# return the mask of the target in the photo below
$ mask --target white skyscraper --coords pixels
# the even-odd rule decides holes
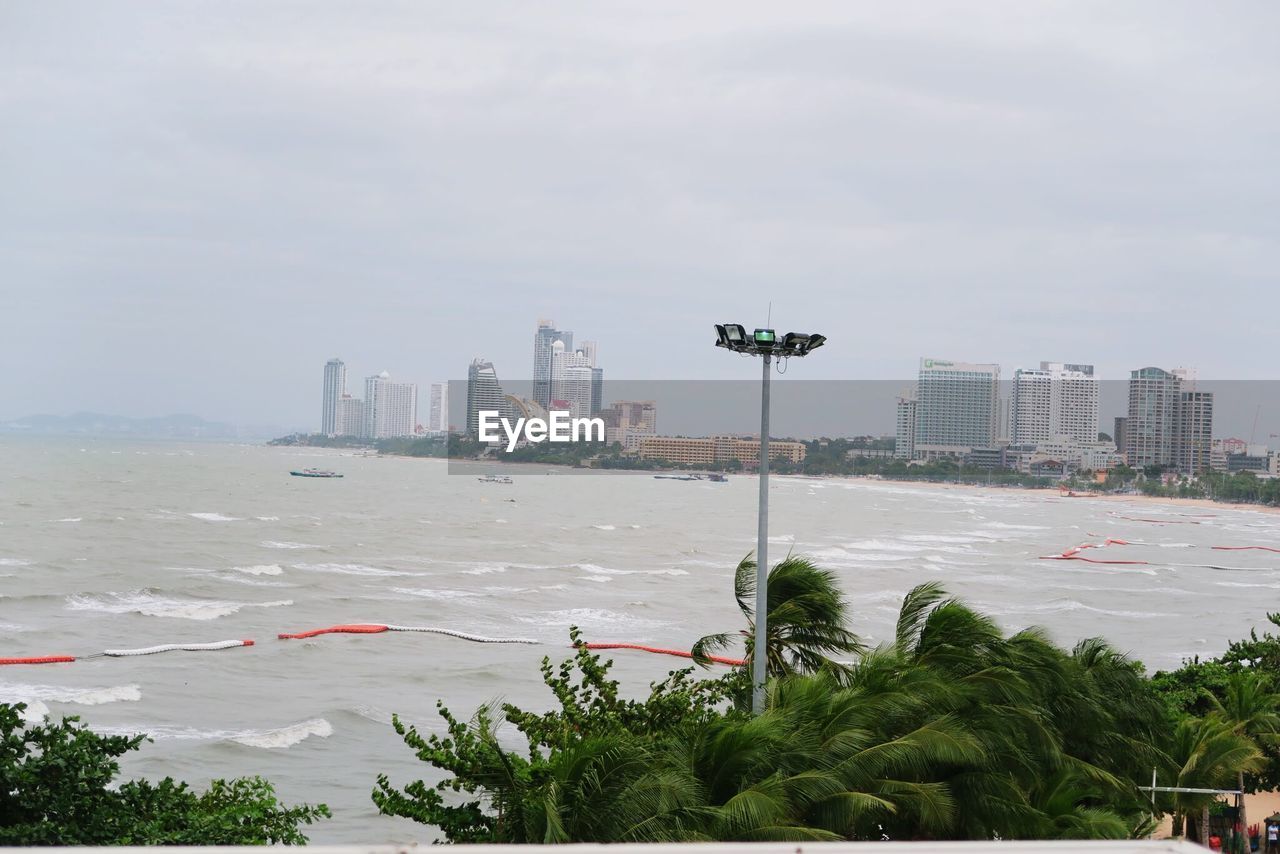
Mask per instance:
[[[1099,384],[1092,365],[1041,362],[1039,369],[1018,369],[1014,375],[1010,408],[1010,441],[1016,445],[1039,445],[1050,443],[1073,442],[1080,445],[1090,445],[1098,442],[1099,418]]]
[[[441,433],[447,432],[449,428],[449,422],[448,383],[443,382],[431,383],[430,390],[428,422],[426,428],[428,432]]]
[[[417,388],[415,384],[391,382],[388,372],[366,378],[366,392],[364,404],[364,437],[375,439],[415,436],[417,423]]]
[[[551,371],[551,409],[559,408],[555,401],[562,401],[572,417],[586,417],[593,414],[593,390],[596,372],[590,357],[582,350],[569,352],[561,341],[555,341],[552,346]]]
[[[339,424],[339,415],[340,401],[345,393],[346,371],[345,364],[337,357],[326,362],[324,372],[321,433],[328,436],[338,435],[341,431]]]
[[[362,435],[364,430],[364,400],[344,394],[339,401],[339,408],[337,426],[337,435],[358,437]]]
[[[941,456],[963,456],[976,449],[994,447],[999,419],[999,366],[995,364],[973,364],[926,358],[921,360],[916,389],[915,432],[912,454],[917,458],[931,458]],[[907,417],[900,408],[900,417]]]

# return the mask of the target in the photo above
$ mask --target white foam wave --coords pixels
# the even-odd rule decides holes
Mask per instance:
[[[260,547],[278,549],[299,549],[322,548],[321,546],[311,544],[283,541],[271,541],[269,540],[260,542]]]
[[[471,569],[463,570],[463,574],[474,575],[480,575],[506,572],[506,566],[495,564],[482,564]]]
[[[135,684],[103,687],[76,687],[55,685],[0,682],[0,694],[11,702],[47,702],[92,706],[116,702],[136,702],[142,699],[140,686]]]
[[[606,609],[590,608],[573,608],[548,612],[541,614],[519,615],[515,618],[521,622],[550,627],[565,627],[574,625],[595,630],[604,629],[610,630],[654,628],[664,625],[660,622]]]
[[[270,749],[285,749],[313,736],[327,738],[334,730],[327,720],[318,717],[283,727],[260,730],[204,730],[193,727],[142,724],[125,727],[95,727],[96,731],[109,735],[145,734],[156,740],[228,741],[251,747]]]
[[[1150,611],[1136,611],[1100,608],[1069,599],[1039,604],[1032,604],[997,608],[989,606],[980,606],[979,610],[995,616],[1006,616],[1033,613],[1062,613],[1078,611],[1086,611],[1111,616],[1143,619],[1164,618],[1179,616],[1169,613]]]
[[[613,581],[613,578],[609,576],[595,575],[589,575],[587,576],[580,576],[579,580],[601,583],[608,583]]]
[[[293,600],[284,600],[262,603],[250,603],[214,600],[184,599],[165,597],[149,591],[142,590],[123,593],[111,592],[100,594],[74,594],[66,597],[67,609],[72,610],[115,614],[136,613],[147,616],[204,621],[227,616],[249,607],[265,608],[291,606]]]
[[[31,562],[26,560],[14,558],[0,558],[0,566],[18,567],[31,565]]]
[[[12,634],[27,631],[25,627],[17,624],[0,622],[0,634]]]
[[[291,565],[296,569],[313,572],[349,575],[386,577],[406,577],[418,575],[417,573],[386,569],[359,564],[324,563],[314,564],[304,564]]]
[[[50,521],[64,523],[77,523],[82,521],[82,517],[68,517]]]
[[[900,552],[910,554],[925,552],[942,552],[962,554],[969,554],[973,553],[971,549],[963,545],[952,545],[940,544],[935,541],[927,541],[923,544],[877,539],[867,539],[841,544],[840,548],[861,551],[890,552]]]
[[[394,587],[391,591],[407,595],[422,598],[437,600],[452,600],[474,598],[482,595],[473,591],[439,589]]]
[[[612,531],[617,529],[614,525],[604,524],[606,525],[592,525],[591,527],[598,530],[607,531]]]
[[[1050,530],[1049,526],[1008,523],[1000,521],[991,521],[982,523],[984,527],[1005,530],[1024,530],[1028,531],[1037,530]]]
[[[232,517],[214,512],[198,512],[188,514],[190,517],[206,521],[218,522],[233,521],[240,521],[239,517]]]
[[[256,516],[255,518],[259,521],[279,521],[280,517],[276,516]]]
[[[263,565],[241,566],[233,567],[234,571],[251,575],[270,575],[274,576],[283,574],[283,568],[277,564],[271,564],[269,565]]]

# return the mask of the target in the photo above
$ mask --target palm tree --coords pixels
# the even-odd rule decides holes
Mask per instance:
[[[770,570],[767,583],[766,669],[770,678],[795,673],[812,673],[827,668],[843,669],[846,665],[832,660],[831,655],[857,655],[866,648],[857,635],[845,628],[848,608],[832,572],[818,567],[805,558],[789,556]],[[736,633],[744,638],[746,650],[746,667],[750,669],[754,653],[756,562],[750,554],[738,564],[735,574],[735,597],[748,625],[739,633],[724,632],[705,636],[693,645],[694,659],[706,667],[710,654],[729,645]]]
[[[1271,690],[1271,679],[1256,671],[1244,671],[1231,675],[1223,698],[1213,697],[1214,708],[1232,727],[1234,731],[1252,739],[1261,747],[1271,746],[1280,742],[1280,695]],[[1242,768],[1237,771],[1237,784],[1240,791],[1245,791],[1245,772]],[[1242,798],[1239,824],[1242,829],[1248,829]]]
[[[1175,787],[1218,789],[1237,782],[1241,773],[1257,770],[1262,764],[1262,754],[1253,740],[1237,731],[1235,725],[1215,712],[1203,718],[1187,717],[1180,721],[1174,731],[1170,751],[1175,767]],[[1191,814],[1199,813],[1198,835],[1201,842],[1207,839],[1209,806],[1215,798],[1208,794],[1174,793],[1175,829]]]

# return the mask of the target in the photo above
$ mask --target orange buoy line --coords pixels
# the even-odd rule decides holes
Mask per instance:
[[[582,643],[581,647],[592,650],[629,649],[686,658],[692,658],[692,653],[687,651],[654,647],[627,643]],[[734,666],[745,664],[745,660],[729,658],[720,656],[707,656],[708,660],[717,663]]]
[[[73,662],[77,660],[74,656],[44,656],[42,657],[14,658],[0,658],[0,666],[5,665],[40,664]]]
[[[1212,546],[1211,548],[1215,550],[1227,550],[1231,551],[1248,550],[1259,550],[1271,552],[1280,553],[1280,548],[1276,548],[1267,546]]]
[[[445,635],[473,642],[499,644],[539,644],[537,640],[526,638],[499,638],[482,636],[445,628],[418,626],[407,626],[380,624],[344,624],[296,633],[282,633],[277,635],[278,639],[304,639],[326,634],[372,634],[386,632],[432,633]]]
[[[1077,560],[1097,564],[1126,565],[1150,565],[1149,561],[1133,560],[1105,560],[1092,558],[1077,554],[1071,554],[1053,555],[1039,557],[1043,560]]]
[[[326,634],[368,634],[379,633],[388,631],[388,626],[380,624],[346,624],[295,633],[281,633],[277,635],[277,639],[304,639]]]

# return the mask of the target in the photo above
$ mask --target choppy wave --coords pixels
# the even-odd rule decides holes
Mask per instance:
[[[521,622],[548,627],[566,627],[573,625],[596,630],[603,629],[628,629],[655,628],[664,624],[658,621],[606,609],[592,608],[572,608],[536,614],[516,615],[516,619]]]
[[[1006,616],[1030,614],[1042,614],[1084,611],[1110,616],[1144,619],[1175,617],[1179,615],[1164,612],[1109,609],[1096,607],[1071,599],[1060,599],[1045,603],[1000,607],[985,605],[978,606],[978,610],[993,616]]]
[[[13,558],[0,558],[0,566],[19,567],[31,565],[31,562],[23,559]]]
[[[236,613],[245,607],[265,608],[291,606],[293,600],[283,600],[261,603],[251,603],[228,601],[169,597],[152,590],[145,589],[126,592],[110,592],[98,594],[73,594],[66,597],[67,609],[72,610],[116,614],[136,613],[147,616],[204,621],[216,619]]]
[[[257,516],[254,518],[260,521],[279,521],[280,517],[276,516]]]
[[[0,696],[8,702],[21,702],[28,705],[22,716],[27,723],[36,723],[51,714],[48,703],[55,703],[91,706],[117,702],[136,702],[141,700],[141,690],[137,684],[102,687],[74,687],[54,685],[0,682]]]
[[[598,530],[607,531],[611,531],[616,530],[616,526],[608,524],[604,524],[602,525],[592,525],[591,527]]]
[[[610,568],[588,563],[580,563],[572,565],[576,568],[594,575],[637,575],[682,576],[690,574],[685,570],[674,568],[647,570],[634,570]]]
[[[214,512],[198,512],[194,513],[187,513],[190,517],[206,521],[218,522],[235,521],[242,521],[237,517],[233,517]]]
[[[333,728],[325,718],[313,718],[295,724],[273,729],[213,730],[167,725],[150,725],[140,724],[136,726],[95,728],[100,733],[111,735],[145,734],[156,740],[188,740],[232,742],[246,746],[267,749],[283,749],[291,747],[313,736],[327,739],[333,732]]]
[[[473,591],[440,589],[394,587],[391,591],[414,597],[438,600],[453,600],[480,597],[480,593]]]
[[[324,563],[312,564],[304,563],[292,565],[292,568],[305,571],[324,573],[348,575],[388,577],[408,577],[419,575],[418,573],[367,566],[362,564]]]
[[[283,541],[262,541],[259,545],[264,548],[283,549],[293,550],[300,549],[323,548],[322,546],[311,544]]]
[[[283,568],[277,564],[271,564],[269,565],[261,565],[241,566],[233,567],[233,571],[252,575],[270,575],[274,576],[283,574]]]

